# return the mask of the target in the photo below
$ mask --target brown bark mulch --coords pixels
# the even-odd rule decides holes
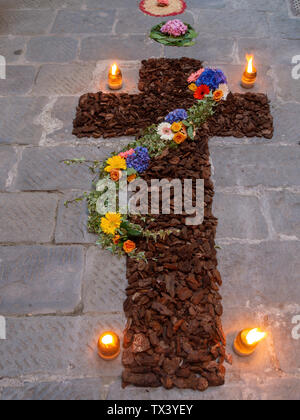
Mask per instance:
[[[201,61],[187,58],[180,59],[151,59],[142,62],[139,85],[141,93],[132,95],[124,94],[89,93],[84,95],[80,98],[74,122],[73,134],[79,138],[88,137],[101,138],[116,137],[130,135],[138,135],[141,130],[149,126],[163,121],[165,116],[175,108],[190,108],[195,102],[192,94],[187,88],[187,77],[194,71],[198,70],[201,66]],[[267,96],[263,94],[245,93],[247,94],[230,94],[227,101],[222,103],[217,109],[216,114],[208,123],[209,132],[210,136],[233,136],[237,137],[252,136],[272,138],[273,132],[273,121],[270,111],[269,102]]]
[[[203,391],[209,386],[224,385],[225,375],[224,361],[226,342],[222,328],[221,319],[223,311],[220,292],[222,281],[217,266],[215,243],[217,220],[212,213],[214,189],[211,177],[208,141],[211,136],[260,137],[272,138],[273,132],[273,122],[267,97],[263,94],[230,94],[227,100],[219,105],[214,116],[199,129],[194,142],[186,141],[177,149],[166,150],[162,155],[152,160],[149,168],[143,175],[143,179],[205,179],[205,222],[199,226],[185,226],[185,215],[168,215],[152,216],[156,220],[148,227],[153,230],[175,228],[179,231],[158,242],[142,240],[138,242],[138,251],[145,251],[148,263],[128,260],[127,267],[128,288],[124,309],[128,321],[124,337],[123,363],[125,367],[123,374],[123,384],[147,387],[186,388]],[[83,95],[80,99],[73,132],[77,137],[114,137],[140,134],[141,129],[162,121],[169,112],[177,108],[188,108],[194,104],[194,97],[187,88],[187,76],[201,67],[201,61],[184,58],[179,60],[169,59],[152,59],[142,62],[139,86],[141,93],[136,95],[95,93]]]

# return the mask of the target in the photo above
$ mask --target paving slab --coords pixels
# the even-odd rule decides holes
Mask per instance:
[[[222,247],[218,251],[219,268],[224,282],[221,293],[226,307],[239,307],[242,313],[247,306],[251,307],[259,305],[264,305],[268,306],[284,304],[285,305],[297,303],[300,289],[299,275],[300,271],[298,255],[300,248],[300,241],[277,241],[273,240],[255,244],[237,243],[224,243],[216,241]]]
[[[47,102],[47,98],[43,97],[38,98],[14,96],[0,98],[0,101],[2,120],[0,135],[0,144],[18,144],[22,145],[33,144],[38,144],[41,138],[42,132],[42,126],[36,122],[36,117],[41,113],[43,108]]]
[[[75,11],[63,10],[59,11],[52,29],[52,33],[60,34],[64,33],[68,34],[73,33],[111,33],[116,14],[116,10],[94,11],[87,10],[81,11]]]
[[[104,147],[100,146],[79,146],[75,147],[71,146],[41,147],[33,147],[25,149],[22,156],[22,160],[20,161],[17,176],[13,188],[17,190],[28,191],[36,190],[37,191],[48,191],[74,189],[81,190],[85,189],[90,190],[93,178],[93,176],[89,170],[88,166],[84,164],[76,164],[68,166],[63,162],[66,160],[83,158],[101,161],[108,157],[114,151],[113,146],[109,147]]]
[[[120,357],[110,362],[100,359],[97,353],[97,342],[102,332],[112,330],[121,336],[125,323],[123,315],[113,314],[98,314],[94,316],[70,316],[15,318],[6,318],[7,339],[1,342],[0,353],[0,377],[13,377],[24,375],[46,374],[51,375],[79,375],[97,378],[104,376],[115,376],[120,375],[122,370]]]
[[[0,217],[0,243],[7,243],[27,242],[45,243],[51,241],[54,233],[56,208],[58,203],[58,197],[56,194],[38,193],[2,193],[0,196],[0,206],[1,210]]]
[[[164,56],[168,58],[181,58],[183,55],[192,58],[198,59],[204,61],[204,63],[208,62],[229,63],[233,63],[234,40],[230,37],[221,39],[209,36],[204,36],[197,37],[197,41],[195,45],[184,50],[183,52],[181,48],[166,46],[164,50]]]
[[[297,146],[285,147],[259,144],[247,145],[219,146],[211,144],[210,148],[212,160],[214,168],[214,179],[217,187],[242,186],[254,186],[263,185],[273,187],[299,186],[299,166],[300,148]]]
[[[0,399],[4,401],[74,401],[98,401],[102,399],[103,392],[103,382],[101,378],[96,379],[85,378],[83,379],[73,379],[60,381],[33,383],[26,383],[22,386],[16,387],[8,387],[3,390]]]
[[[84,312],[95,312],[99,311],[108,312],[122,312],[123,308],[123,304],[126,298],[125,291],[127,286],[126,271],[126,258],[117,258],[107,251],[103,251],[100,247],[90,247],[87,253],[86,269],[84,277],[83,298]]]
[[[300,126],[300,122],[299,118],[300,112],[300,104],[292,103],[288,103],[286,104],[277,104],[273,107],[272,112],[274,119],[274,136],[272,140],[274,142],[279,142],[286,145],[299,145],[300,137],[299,139]]]
[[[55,16],[54,11],[44,10],[5,10],[1,13],[0,20],[0,35],[35,35],[48,33],[53,22]]]
[[[38,74],[32,93],[35,96],[59,96],[78,95],[87,92],[90,84],[95,66],[93,63],[75,63],[71,64],[46,64],[42,65]]]
[[[60,244],[62,243],[67,244],[77,243],[94,244],[97,240],[97,236],[88,233],[87,228],[88,213],[86,200],[80,202],[72,203],[67,206],[65,205],[66,201],[75,199],[82,196],[83,192],[77,191],[78,192],[67,193],[62,196],[59,203],[55,235],[55,243]]]
[[[272,36],[277,37],[288,39],[300,39],[300,19],[296,18],[286,17],[279,14],[273,15],[273,14],[269,16],[270,30]]]
[[[98,60],[109,60],[107,59],[115,60],[117,56],[118,60],[140,60],[153,57],[159,57],[162,55],[163,49],[162,45],[153,41],[144,35],[123,35],[121,34],[116,36],[108,35],[100,35],[89,37],[83,39],[81,45],[80,59],[84,61],[93,59]]]
[[[86,5],[88,9],[110,9],[123,8],[130,9],[128,8],[135,9],[135,11],[138,6],[139,2],[139,0],[115,0],[112,2],[108,0],[105,0],[100,2],[97,0],[85,0]]]
[[[78,44],[80,43],[76,39],[68,37],[60,37],[56,36],[52,37],[46,36],[32,38],[27,44],[26,59],[28,62],[43,63],[47,62],[64,63],[70,62],[75,60],[77,56]]]
[[[190,7],[194,9],[210,8],[215,9],[221,9],[225,8],[227,1],[228,0],[188,0],[187,3],[188,7]]]
[[[287,3],[285,0],[264,0],[266,1],[258,0],[231,0],[231,3],[234,8],[243,10],[245,9],[249,10],[264,11],[275,13],[280,13],[285,12],[286,16],[288,14],[288,10]]]
[[[214,215],[219,219],[218,232],[218,238],[231,238],[248,239],[252,240],[257,239],[266,239],[268,236],[268,229],[266,221],[260,207],[260,203],[258,198],[254,196],[248,196],[236,194],[217,192],[214,199]]]
[[[0,247],[1,262],[0,265],[0,314],[6,315],[47,314],[59,312],[70,313],[74,311],[81,301],[81,284],[83,271],[84,257],[84,252],[82,248],[73,246],[65,247],[43,246],[10,246],[8,247]]]
[[[37,70],[34,66],[24,65],[14,66],[16,65],[7,65],[6,68],[6,80],[0,79],[0,96],[21,95],[26,94],[30,92],[33,86]]]
[[[5,9],[47,9],[70,8],[82,8],[82,0],[14,0],[13,2],[10,0],[0,0],[0,6],[2,10]]]
[[[195,24],[195,29],[202,35],[212,35],[215,37],[222,39],[223,36],[230,37],[241,36],[249,36],[255,38],[259,38],[267,36],[269,33],[269,29],[267,17],[264,13],[258,12],[251,10],[212,10],[209,9],[205,10],[199,10],[197,14],[198,14]]]
[[[22,37],[14,37],[8,38],[4,36],[0,36],[0,51],[1,55],[5,57],[7,65],[8,64],[12,64],[19,61],[23,58],[25,49],[25,45],[26,43],[24,38]]]
[[[286,305],[285,309],[280,308],[279,310],[275,311],[269,316],[272,327],[272,334],[274,342],[276,354],[278,361],[278,363],[283,372],[295,376],[299,375],[300,369],[299,344],[300,344],[300,313],[299,300],[296,305]],[[295,396],[300,394],[299,382],[297,387],[295,389]],[[275,394],[279,394],[278,386]]]
[[[295,68],[295,64],[291,64],[287,65],[282,65],[274,66],[272,70],[273,74],[276,79],[276,83],[275,88],[277,92],[278,97],[282,100],[286,102],[300,102],[300,84],[298,79],[294,79],[292,76],[293,69]]]
[[[17,161],[17,154],[14,148],[5,146],[1,146],[3,147],[0,147],[0,190],[3,191],[6,189],[6,183],[9,177],[9,172],[16,163]]]
[[[300,191],[294,193],[287,190],[281,191],[268,192],[266,195],[266,200],[267,200],[273,227],[277,233],[291,237],[300,239]]]

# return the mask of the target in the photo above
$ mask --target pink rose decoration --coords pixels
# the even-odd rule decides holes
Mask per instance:
[[[204,70],[205,69],[201,69],[196,72],[192,74],[191,75],[188,79],[188,83],[190,83],[188,84],[196,82],[199,77],[200,77]]]
[[[120,153],[119,156],[125,159],[128,159],[126,158],[134,154],[135,152],[135,150],[133,149],[131,149],[125,152]]]

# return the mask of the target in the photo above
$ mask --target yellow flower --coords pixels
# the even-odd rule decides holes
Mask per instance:
[[[180,122],[174,122],[171,127],[172,131],[176,133],[177,132],[179,132],[182,128],[182,123]]]
[[[197,90],[197,85],[194,83],[192,83],[188,86],[191,91],[194,92]]]
[[[120,227],[121,223],[121,216],[120,214],[112,213],[107,213],[106,216],[101,219],[101,228],[104,233],[114,235],[117,229]]]
[[[123,158],[119,156],[115,156],[113,157],[108,159],[107,161],[107,165],[108,165],[105,169],[105,171],[110,173],[112,170],[116,169],[121,170],[125,170],[127,169],[126,160]]]

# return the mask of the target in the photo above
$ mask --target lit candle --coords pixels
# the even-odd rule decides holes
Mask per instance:
[[[259,344],[268,334],[264,332],[259,328],[254,329],[246,329],[240,332],[236,339],[234,343],[234,350],[237,355],[244,357],[250,356],[256,349]]]
[[[117,64],[113,64],[110,69],[108,77],[108,84],[110,89],[114,90],[118,90],[122,88],[123,82],[122,73]]]
[[[241,83],[243,88],[249,89],[253,88],[254,85],[257,77],[257,73],[256,69],[253,64],[254,57],[252,56],[254,55],[247,55],[246,58],[248,63],[245,71],[242,77],[242,81]]]
[[[120,340],[118,336],[118,335],[113,332],[104,332],[100,337],[98,343],[98,353],[100,357],[106,360],[111,360],[117,358],[120,353]]]

